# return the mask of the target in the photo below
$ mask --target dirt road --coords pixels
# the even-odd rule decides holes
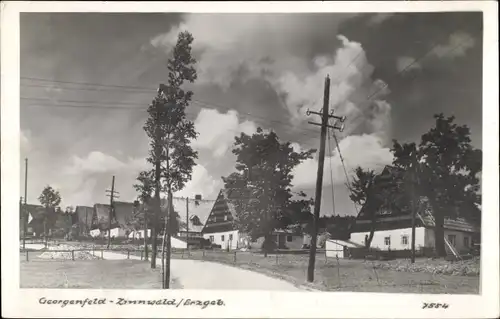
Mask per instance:
[[[259,273],[222,264],[196,260],[187,260],[171,259],[171,273],[173,277],[184,289],[218,289],[222,290],[229,289],[254,290],[258,290],[299,291],[303,290],[285,281],[269,277]],[[120,253],[110,252],[103,252],[104,259],[115,260],[127,259],[126,255]],[[28,244],[25,246],[30,249],[42,249],[44,245]],[[138,256],[130,255],[130,259],[141,259]],[[161,260],[158,258],[157,265],[161,267]]]
[[[297,291],[302,291],[290,283],[263,275],[259,273],[230,266],[217,263],[194,260],[187,260],[171,259],[171,273],[178,283],[185,289],[218,289],[223,290],[227,289],[262,290]],[[126,255],[110,252],[104,252],[104,259],[125,259]],[[141,259],[136,256],[129,257],[135,259]],[[162,261],[158,258],[158,267]]]

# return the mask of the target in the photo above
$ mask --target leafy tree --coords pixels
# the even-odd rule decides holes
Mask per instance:
[[[355,170],[355,176],[352,182],[348,187],[350,191],[350,198],[355,204],[363,206],[361,210],[365,212],[371,221],[370,233],[364,245],[369,248],[375,231],[376,217],[376,212],[378,209],[380,204],[377,200],[375,194],[379,191],[375,182],[376,175],[373,170],[365,170],[358,166]]]
[[[160,85],[157,95],[148,109],[149,117],[146,122],[144,129],[151,141],[148,162],[154,165],[154,183],[155,189],[154,196],[155,206],[154,223],[152,241],[153,247],[151,263],[152,268],[156,268],[157,235],[157,222],[161,211],[160,192],[165,191],[168,195],[169,203],[169,220],[174,214],[171,203],[172,193],[183,189],[186,182],[190,180],[197,155],[190,145],[191,141],[197,137],[193,122],[189,121],[186,117],[185,109],[190,103],[193,93],[182,88],[185,82],[194,82],[198,76],[194,67],[196,61],[191,55],[193,36],[188,32],[181,32],[178,36],[177,43],[167,64],[168,71],[168,78],[167,85]],[[166,267],[164,273],[165,288],[169,288],[170,274],[170,257],[171,235],[176,231],[170,226],[164,231],[166,246]],[[162,252],[162,265],[164,260]]]
[[[377,221],[377,217],[381,209],[387,209],[393,211],[398,209],[396,203],[403,203],[404,199],[401,195],[398,189],[399,181],[399,176],[384,170],[381,174],[377,174],[372,170],[365,170],[358,166],[355,170],[355,176],[351,184],[346,186],[350,189],[350,198],[355,204],[363,206],[359,214],[366,216],[371,221],[370,228],[370,232],[365,242],[365,246],[369,248],[373,239]]]
[[[289,213],[291,208],[293,169],[303,161],[312,157],[315,150],[311,150],[303,152],[296,152],[289,142],[281,143],[275,132],[266,133],[259,127],[256,133],[250,136],[244,133],[236,137],[233,152],[236,156],[236,172],[223,179],[226,188],[236,188],[241,190],[241,198],[234,200],[237,207],[234,222],[238,230],[246,233],[253,239],[264,236],[264,242],[263,246],[265,254],[273,245],[269,237],[274,229],[285,227],[291,220]],[[294,203],[300,205],[305,203]]]
[[[471,147],[470,132],[468,126],[455,124],[453,116],[447,118],[442,114],[434,115],[435,125],[429,131],[422,136],[418,147],[414,144],[401,143],[394,141],[392,151],[395,157],[394,164],[404,170],[413,172],[417,177],[413,181],[418,196],[425,196],[428,200],[432,209],[435,220],[435,245],[438,255],[442,256],[446,255],[444,240],[444,221],[445,217],[455,218],[460,216],[476,222],[480,222],[481,214],[479,207],[481,196],[479,192],[479,181],[478,176],[482,169],[482,151]]]
[[[51,186],[47,185],[42,191],[38,198],[39,201],[45,209],[43,217],[44,233],[45,239],[47,239],[47,233],[52,227],[52,223],[56,221],[57,215],[56,208],[58,208],[61,202],[61,197],[59,191],[53,189]],[[49,230],[47,228],[49,222]]]
[[[142,171],[137,178],[138,183],[133,185],[135,189],[138,193],[138,199],[139,203],[141,203],[139,211],[134,217],[133,223],[135,223],[136,227],[143,226],[144,234],[144,250],[145,260],[148,260],[149,256],[148,247],[148,234],[149,226],[151,218],[151,202],[152,196],[154,189],[154,176],[153,171]]]

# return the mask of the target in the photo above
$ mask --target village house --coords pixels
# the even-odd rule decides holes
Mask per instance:
[[[177,221],[179,225],[179,230],[177,234],[172,237],[172,247],[177,248],[186,248],[189,242],[189,246],[200,246],[203,238],[202,231],[214,202],[213,200],[204,200],[201,195],[196,195],[194,199],[190,199],[174,197],[172,199],[173,208],[177,215]],[[141,229],[137,229],[130,233],[129,238],[139,239],[144,238],[144,230],[142,227]],[[167,208],[167,199],[165,198],[161,200],[161,207],[162,217],[166,216]],[[148,229],[148,237],[151,237],[151,229]],[[157,236],[161,236],[161,232],[159,232]]]
[[[209,240],[212,244],[219,245],[224,249],[228,249],[232,250],[245,248],[260,249],[264,240],[262,237],[253,241],[245,234],[238,231],[234,225],[234,217],[236,214],[236,209],[235,201],[248,197],[245,191],[238,189],[222,189],[219,194],[211,210],[206,223],[203,229],[203,237]],[[271,235],[271,239],[276,243],[278,248],[283,249],[301,249],[304,242],[304,236],[299,232],[286,229],[276,229]]]
[[[130,223],[134,215],[136,208],[134,203],[122,202],[115,201],[114,204],[114,213],[111,220],[111,225],[110,236],[113,238],[127,238],[131,230]],[[91,235],[94,237],[101,236],[108,237],[109,225],[110,204],[94,204]]]
[[[31,217],[26,226],[27,235],[30,234],[34,236],[42,236],[46,230],[47,236],[51,234],[54,227],[58,218],[56,208],[46,208],[41,205],[28,204],[24,205],[24,203],[21,208],[29,214],[27,215]],[[23,234],[24,230],[24,223],[23,216],[24,215],[20,214],[20,234]]]
[[[407,250],[411,249],[412,219],[412,214],[410,209],[402,210],[394,206],[392,209],[382,208],[378,209],[375,216],[375,232],[370,247],[382,250]],[[479,227],[463,219],[451,219],[445,218],[444,223],[444,231],[445,247],[449,253],[455,254],[463,252],[470,251],[473,247],[474,243],[478,241],[480,232]],[[430,249],[434,249],[435,245],[435,234],[434,230],[435,224],[432,210],[425,197],[420,197],[420,203],[416,214],[415,241],[415,246],[417,250],[426,248]],[[350,241],[355,244],[364,246],[369,235],[372,225],[371,214],[368,210],[369,205],[365,204],[360,211],[351,232]],[[387,166],[381,174],[391,174],[391,169]]]
[[[75,211],[77,218],[78,232],[78,236],[89,236],[92,227],[93,207],[83,206],[76,206]]]

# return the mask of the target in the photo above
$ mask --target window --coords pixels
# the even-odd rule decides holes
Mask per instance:
[[[390,235],[389,237],[385,237],[384,240],[385,245],[390,246]]]
[[[292,242],[293,240],[292,236],[288,235],[286,238],[287,243],[288,242]]]
[[[213,244],[214,240],[214,236],[210,236],[210,242],[212,242]]]
[[[455,246],[456,242],[456,235],[448,235],[448,240],[451,245]]]
[[[225,236],[223,235],[221,235],[221,241],[224,242],[225,238]]]
[[[229,241],[232,241],[233,239],[233,234],[229,234]]]
[[[465,236],[463,239],[464,247],[469,247],[469,237]]]
[[[409,236],[405,235],[403,237],[402,235],[401,241],[402,245],[408,245],[408,237]]]

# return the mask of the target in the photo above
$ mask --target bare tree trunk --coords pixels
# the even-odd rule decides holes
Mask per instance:
[[[163,237],[164,242],[163,243],[163,253],[162,260],[166,260],[164,268],[163,287],[165,289],[169,289],[170,285],[170,270],[171,248],[171,234],[173,221],[170,219],[173,217],[172,196],[171,191],[169,186],[168,192],[168,196],[167,205],[168,205],[165,225],[165,229]]]
[[[157,248],[157,234],[158,218],[161,213],[160,191],[161,173],[160,171],[161,167],[161,163],[157,159],[155,170],[155,205],[153,221],[154,221],[152,229],[152,245],[151,268],[156,268]]]
[[[171,233],[169,232],[167,233],[166,246],[166,268],[165,283],[165,287],[166,289],[170,289],[170,276],[171,256]]]
[[[434,225],[435,244],[435,248],[436,254],[440,257],[446,257],[447,253],[445,248],[444,233],[444,219],[443,208],[438,202],[434,200],[429,196],[429,200],[433,218],[434,216],[434,220],[435,226]]]
[[[165,246],[167,234],[168,220],[170,209],[171,208],[167,207],[167,214],[165,217],[165,219],[163,231],[162,250],[161,261],[162,259],[162,288],[165,289],[167,288],[165,283],[166,277],[165,258],[165,252],[166,244]]]
[[[166,237],[166,221],[163,234],[162,247],[161,261],[162,269],[162,288],[165,289],[166,289],[165,284],[166,273],[165,264],[165,251],[166,245],[165,247]]]
[[[436,252],[439,257],[445,257],[447,254],[445,247],[444,234],[444,216],[442,212],[437,212],[439,213],[434,213],[435,225],[435,242]]]
[[[147,262],[148,258],[148,225],[147,214],[147,210],[143,208],[144,218],[144,253],[145,259]]]

